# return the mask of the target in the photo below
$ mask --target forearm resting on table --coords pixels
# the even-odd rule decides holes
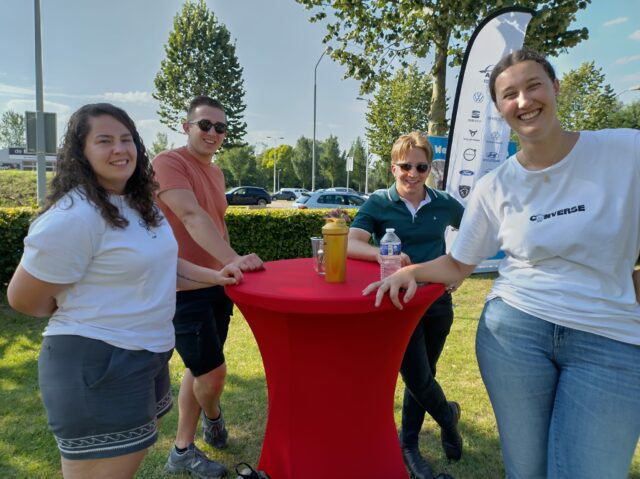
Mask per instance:
[[[455,284],[461,282],[473,272],[476,266],[462,263],[453,258],[449,253],[427,262],[406,267],[411,270],[416,282],[421,283],[441,283],[446,285]]]
[[[36,278],[19,265],[16,270],[7,288],[7,297],[9,305],[15,310],[26,315],[37,317],[48,317],[58,308],[54,297],[71,285],[67,284],[58,284],[45,282]]]
[[[212,219],[208,214],[199,204],[193,192],[187,189],[171,189],[159,193],[160,200],[164,202],[178,218],[182,223],[189,234],[197,244],[213,257],[223,264],[227,264],[237,259],[237,255],[224,238],[218,231]]]
[[[199,266],[183,259],[178,259],[177,272],[177,289],[184,290],[198,289],[216,285],[237,284],[242,278],[242,273],[238,267],[234,265],[225,266],[221,271]]]
[[[200,211],[194,211],[187,213],[180,217],[186,229],[195,242],[212,256],[223,264],[228,264],[237,259],[238,255],[218,232],[211,218],[202,210]]]
[[[369,261],[377,261],[378,249],[374,245],[369,244],[367,240],[363,240],[360,238],[350,235],[348,239],[348,257],[350,258]]]

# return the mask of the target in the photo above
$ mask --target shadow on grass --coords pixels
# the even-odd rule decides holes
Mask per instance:
[[[267,410],[267,396],[266,383],[263,377],[252,377],[248,378],[229,373],[226,380],[225,392],[222,398],[222,404],[229,434],[229,446],[222,450],[217,450],[202,442],[200,428],[196,433],[196,443],[208,457],[225,465],[231,471],[229,477],[234,478],[233,467],[241,461],[254,465],[258,462],[266,424]],[[164,473],[164,467],[168,453],[174,442],[177,426],[178,410],[177,403],[179,382],[173,380],[172,391],[174,398],[174,409],[162,419],[159,441],[149,452],[135,478],[150,479],[175,477]],[[174,358],[172,362],[172,368],[181,368],[181,363]]]

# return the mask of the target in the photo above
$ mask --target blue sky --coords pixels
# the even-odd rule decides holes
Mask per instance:
[[[58,136],[62,136],[64,126],[71,113],[84,103],[108,100],[126,109],[136,122],[146,143],[150,145],[159,131],[168,133],[171,142],[178,146],[184,142],[184,136],[170,131],[158,122],[156,101],[151,97],[154,77],[164,56],[164,46],[172,27],[173,16],[181,9],[182,0],[41,0],[45,109],[58,114]],[[244,116],[248,126],[247,141],[261,149],[277,142],[267,137],[285,137],[276,141],[293,145],[300,136],[311,137],[313,132],[313,75],[315,65],[322,52],[323,25],[308,23],[309,12],[292,0],[207,0],[207,4],[236,40],[237,55],[244,72],[247,109]],[[618,92],[640,84],[640,0],[594,0],[590,6],[579,14],[576,25],[588,27],[591,36],[567,54],[552,60],[560,75],[586,61],[592,61],[606,73],[606,81]],[[10,108],[20,112],[35,109],[35,77],[33,0],[0,0],[0,113]],[[364,137],[366,102],[357,100],[359,82],[343,79],[344,68],[325,55],[317,69],[317,139],[323,139],[332,134],[338,137],[341,147],[346,150],[358,135]],[[448,72],[448,93],[454,95],[457,70]],[[640,100],[640,92],[625,92],[618,97],[625,102]],[[424,59],[419,65],[426,71],[430,67]]]

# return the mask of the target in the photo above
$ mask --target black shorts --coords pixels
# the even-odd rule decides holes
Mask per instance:
[[[61,456],[71,460],[100,459],[120,456],[149,448],[157,439],[156,420],[168,412],[172,405],[168,364],[172,351],[156,353],[145,350],[127,350],[113,346],[102,341],[74,335],[44,336],[38,362],[40,390],[48,418],[49,427],[55,437]]]
[[[233,309],[233,303],[226,295],[222,286],[215,286],[196,290],[177,292],[176,311],[173,321],[176,334],[176,349],[182,358],[185,365],[195,377],[203,375],[224,364],[225,360],[223,350]]]

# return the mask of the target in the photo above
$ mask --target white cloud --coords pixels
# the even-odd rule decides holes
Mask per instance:
[[[27,95],[32,96],[36,93],[34,89],[21,87],[16,86],[2,83],[0,83],[0,95],[14,96],[18,95],[21,96],[25,96]]]
[[[153,103],[157,101],[152,97],[151,93],[143,91],[134,91],[130,92],[107,92],[99,96],[106,101],[112,102],[127,103]]]
[[[636,31],[632,33],[629,37],[630,39],[640,41],[640,30],[636,30]]]
[[[633,56],[623,57],[616,60],[615,63],[618,64],[625,64],[640,60],[640,55],[635,55]]]
[[[57,113],[58,117],[62,116],[69,117],[73,109],[68,105],[44,100],[44,111]],[[35,111],[36,106],[35,103],[35,99],[27,100],[17,100],[10,100],[7,104],[7,109],[12,109],[18,112],[31,111]]]
[[[617,17],[617,18],[607,21],[603,24],[603,26],[608,27],[624,23],[628,21],[628,17]]]

